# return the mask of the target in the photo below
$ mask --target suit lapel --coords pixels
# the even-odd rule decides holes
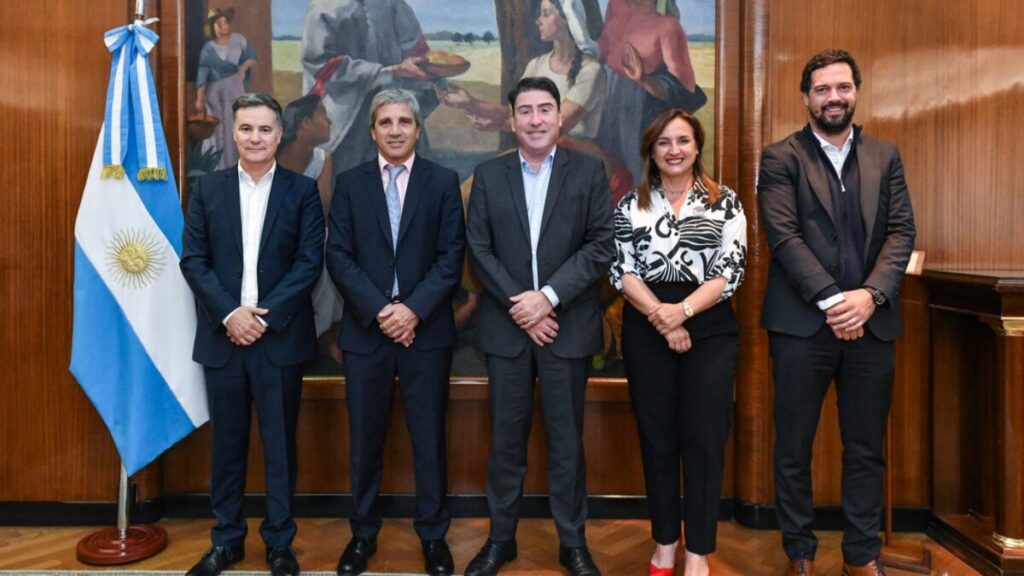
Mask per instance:
[[[512,203],[521,227],[524,236],[528,244],[530,243],[530,233],[527,208],[525,198],[525,190],[523,180],[521,162],[518,152],[507,153],[506,174],[508,180]]]
[[[877,148],[868,143],[866,144],[858,133],[855,142],[857,146],[857,157],[860,179],[860,202],[865,233],[865,240],[864,253],[867,258],[877,215],[881,182],[881,167]]]
[[[241,227],[240,194],[240,185],[237,166],[232,170],[226,170],[224,175],[225,183],[222,189],[226,192],[227,196],[225,200],[228,212],[228,218],[231,228],[231,234],[237,249],[240,256],[243,255],[243,249]]]
[[[364,174],[366,179],[365,188],[368,194],[368,201],[376,218],[389,247],[393,248],[394,244],[391,232],[385,189],[377,158],[364,164],[365,169]]]
[[[798,133],[793,145],[807,176],[809,186],[824,208],[833,224],[836,224],[836,217],[824,164],[821,160],[818,149],[818,144],[809,127]]]
[[[278,166],[274,173],[266,209],[260,240],[260,249],[258,253],[261,254],[276,220],[281,205],[292,183],[291,173]]]
[[[556,152],[555,156],[553,160],[552,171],[549,180],[545,201],[540,230],[538,238],[543,238],[544,233],[563,188],[563,182],[568,170],[568,155],[563,149],[559,148]]]
[[[396,246],[400,245],[404,237],[417,208],[424,194],[431,170],[429,163],[424,159],[418,157],[414,160],[402,208],[398,239]]]

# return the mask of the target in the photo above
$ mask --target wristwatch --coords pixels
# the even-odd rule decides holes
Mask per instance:
[[[876,288],[868,286],[864,286],[863,288],[870,293],[875,304],[875,305],[880,306],[885,304],[887,300],[885,294],[881,291]]]

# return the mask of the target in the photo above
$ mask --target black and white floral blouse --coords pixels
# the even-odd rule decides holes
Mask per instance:
[[[615,210],[614,229],[617,255],[611,269],[611,281],[618,290],[622,291],[622,276],[631,273],[646,283],[665,282],[686,282],[701,283],[721,276],[728,282],[720,300],[728,299],[744,280],[746,257],[746,219],[737,195],[729,188],[721,185],[718,201],[710,207],[708,191],[698,180],[688,192],[678,218],[674,216],[671,206],[660,188],[652,188],[650,210],[639,209],[635,190],[623,197]]]

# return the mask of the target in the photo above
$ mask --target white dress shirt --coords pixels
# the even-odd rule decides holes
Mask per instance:
[[[240,306],[256,306],[259,300],[258,281],[258,260],[263,226],[270,192],[276,167],[276,161],[270,169],[259,181],[256,181],[238,164],[240,212],[243,253],[243,267]],[[222,320],[225,324],[235,311]],[[258,321],[265,324],[261,318],[257,316]]]

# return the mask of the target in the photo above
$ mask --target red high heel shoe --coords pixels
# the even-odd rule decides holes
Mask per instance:
[[[658,567],[652,562],[649,563],[648,572],[648,576],[673,576],[675,568],[675,566],[665,567]],[[675,555],[678,556],[680,548],[682,548],[682,538],[677,542],[677,546]]]
[[[674,572],[674,566],[670,567],[657,567],[653,562],[649,563],[648,572],[649,576],[673,576]]]

